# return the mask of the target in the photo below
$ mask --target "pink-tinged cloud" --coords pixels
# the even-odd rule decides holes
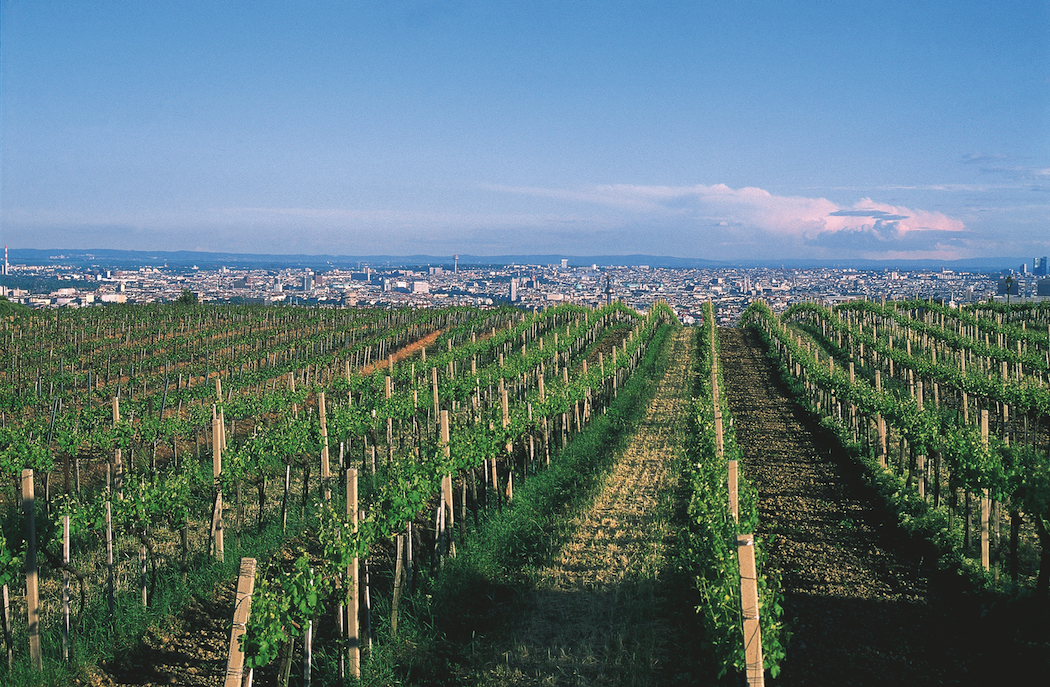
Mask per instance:
[[[686,186],[647,186],[619,184],[570,189],[505,188],[501,190],[567,200],[595,203],[637,212],[692,216],[711,220],[714,225],[752,227],[772,234],[808,238],[814,238],[826,232],[869,230],[891,227],[899,234],[918,231],[943,231],[958,232],[964,229],[963,223],[939,213],[888,205],[864,198],[850,207],[843,207],[827,199],[798,196],[778,196],[760,188],[748,187],[733,189],[723,184]]]

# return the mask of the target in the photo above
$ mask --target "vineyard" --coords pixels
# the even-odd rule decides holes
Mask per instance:
[[[670,311],[658,308],[645,318],[618,305],[594,311],[568,306],[528,315],[512,309],[385,312],[250,308],[163,307],[92,310],[15,316],[4,323],[2,470],[9,484],[0,569],[9,671],[24,648],[36,669],[80,654],[103,659],[146,622],[148,609],[179,601],[159,597],[205,568],[220,576],[248,551],[272,562],[259,572],[243,643],[246,669],[278,666],[287,676],[294,647],[313,652],[313,619],[326,609],[334,620],[318,635],[336,634],[316,657],[344,675],[357,675],[373,641],[369,563],[395,561],[389,612],[395,625],[399,603],[468,537],[469,523],[512,499],[516,480],[539,471],[616,397]],[[26,596],[12,599],[9,590],[25,569]]]
[[[647,675],[640,683],[762,682],[763,674],[786,684],[819,682],[812,673],[791,672],[823,641],[806,634],[799,580],[775,535],[792,505],[776,493],[792,456],[765,463],[752,442],[769,440],[741,381],[761,364],[742,355],[740,332],[719,332],[709,304],[702,327],[682,331],[666,304],[643,315],[616,304],[593,310],[569,305],[528,313],[513,308],[368,311],[239,306],[160,305],[6,314],[0,322],[0,570],[5,659],[0,672],[17,684],[541,684],[544,675],[574,674],[618,684],[615,674]],[[832,500],[819,508],[849,508],[858,521],[876,511],[924,553],[919,566],[948,573],[935,580],[1008,606],[1014,598],[1045,605],[1050,584],[1050,308],[987,305],[965,311],[925,302],[802,304],[777,317],[762,303],[752,304],[742,322],[783,375],[783,383],[820,425],[791,430],[840,445],[869,489],[847,505]],[[590,617],[588,624],[620,628],[615,638],[548,624],[549,618]],[[615,605],[604,610],[634,619],[628,625],[601,613],[627,582],[640,600],[630,613]],[[1045,661],[1045,642],[1027,638],[1034,659]],[[1024,641],[1007,631],[997,640],[1012,648]],[[911,679],[902,663],[886,679]],[[674,648],[668,634],[692,637]]]

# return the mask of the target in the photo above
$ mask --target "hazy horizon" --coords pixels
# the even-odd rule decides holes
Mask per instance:
[[[5,2],[0,3],[0,243],[16,248],[115,249],[330,255],[644,254],[715,260],[951,260],[995,256],[1041,256],[1050,253],[1050,3],[814,3],[580,2],[493,3],[428,0],[347,3]]]

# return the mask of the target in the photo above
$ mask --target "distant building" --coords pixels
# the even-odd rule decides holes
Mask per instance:
[[[425,281],[412,281],[412,292],[418,294],[428,294],[430,287],[429,283]]]
[[[517,302],[518,298],[518,279],[513,277],[510,281],[509,292],[509,298],[511,302]]]
[[[1045,255],[1044,257],[1036,257],[1033,261],[1033,274],[1037,276],[1045,276],[1050,275],[1050,265],[1048,265],[1048,259]]]
[[[999,278],[997,289],[997,295],[1006,295],[1015,296],[1019,295],[1020,280],[1011,276]]]
[[[307,273],[303,278],[303,290],[308,292],[314,290],[314,277],[312,273]]]
[[[1041,279],[1037,283],[1036,295],[1042,297],[1050,297],[1050,279]]]

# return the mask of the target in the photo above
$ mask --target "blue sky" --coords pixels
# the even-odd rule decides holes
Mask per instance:
[[[647,254],[732,260],[809,257],[885,259],[1047,255],[1050,251],[1050,0],[1031,2],[652,2],[387,0],[380,2],[172,2],[0,0],[0,241],[16,248],[112,248],[330,254]]]

